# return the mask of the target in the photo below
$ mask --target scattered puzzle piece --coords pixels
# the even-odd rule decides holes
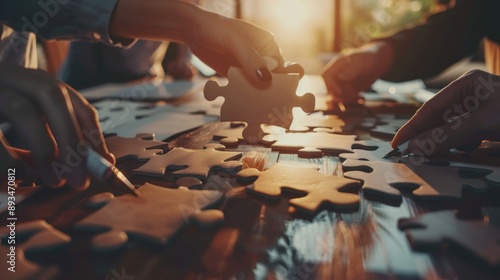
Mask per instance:
[[[432,166],[424,165],[409,167],[402,163],[375,161],[361,161],[348,159],[343,164],[345,178],[346,177],[363,181],[363,191],[370,193],[378,194],[387,198],[401,200],[401,194],[398,188],[409,188],[414,189],[412,194],[422,198],[444,199],[459,200],[462,196],[462,189],[467,188],[476,191],[486,191],[487,187],[485,183],[479,180],[471,179],[465,179],[460,177],[458,168],[450,167]]]
[[[214,134],[214,140],[220,140],[220,144],[227,146],[236,145],[244,139],[242,135],[243,131],[247,126],[247,124],[243,122],[222,122],[218,130]],[[226,145],[229,143],[230,145]]]
[[[21,224],[16,228],[16,242],[18,242],[22,236],[29,238],[20,244],[16,243],[15,258],[15,273],[8,270],[11,265],[9,262],[10,258],[9,254],[12,254],[10,244],[0,244],[0,254],[6,257],[6,261],[2,261],[1,270],[2,268],[2,279],[54,279],[59,272],[59,268],[52,266],[41,266],[27,259],[25,255],[31,252],[41,252],[49,254],[57,251],[70,242],[71,238],[63,233],[55,229],[44,221],[39,220]],[[2,238],[9,236],[9,232],[1,232]]]
[[[493,186],[498,187],[500,186],[500,166],[494,166],[482,164],[467,163],[463,162],[453,161],[439,161],[440,165],[450,166],[460,168],[460,170],[466,173],[473,174],[483,174],[485,179],[489,185]],[[431,160],[424,159],[425,163],[432,165],[437,163]]]
[[[302,96],[296,96],[296,90],[301,77],[299,73],[287,74],[278,74],[272,73],[272,81],[265,84],[255,84],[243,73],[242,69],[231,67],[228,72],[228,76],[229,82],[227,86],[220,86],[217,82],[212,80],[207,82],[204,89],[204,94],[206,99],[211,101],[220,96],[224,97],[225,101],[221,109],[221,121],[245,121],[248,125],[243,132],[243,138],[248,142],[257,142],[262,138],[264,134],[261,128],[261,124],[268,124],[283,127],[289,129],[293,120],[292,107],[301,107],[304,112],[313,112],[315,101],[314,95],[308,93]]]
[[[107,147],[111,153],[115,156],[117,161],[122,160],[128,158],[134,158],[140,160],[146,160],[153,156],[157,154],[162,154],[164,150],[168,150],[168,143],[154,140],[154,134],[143,133],[137,134],[135,138],[129,138],[118,136],[112,136],[105,139]]]
[[[208,147],[202,150],[193,150],[181,148],[175,148],[166,154],[153,156],[147,163],[132,171],[136,174],[155,176],[164,176],[165,170],[170,168],[179,170],[173,172],[173,175],[187,177],[185,176],[195,177],[203,179],[207,178],[209,171],[213,168],[218,168],[230,172],[240,171],[242,165],[240,161],[234,161],[242,156],[242,152],[231,152],[221,151],[217,150],[225,147],[221,145],[214,147]]]
[[[314,149],[323,151],[323,152],[328,154],[351,153],[353,148],[373,149],[378,148],[373,146],[367,146],[363,145],[371,142],[355,141],[356,136],[352,135],[341,135],[322,132],[310,132],[308,133],[286,133],[275,135],[271,134],[264,137],[262,141],[267,144],[271,144],[272,149],[282,152],[300,152],[303,156],[307,156],[308,151],[313,153]]]
[[[296,128],[298,127],[319,128],[327,128],[338,134],[345,134],[353,132],[356,124],[353,122],[347,123],[339,117],[335,115],[325,115],[320,112],[316,113],[310,114],[297,118],[295,118],[290,128],[291,131],[297,131]]]
[[[500,245],[499,241],[500,233],[500,227],[489,224],[483,220],[461,220],[457,218],[454,211],[448,210],[428,213],[418,217],[410,219],[404,219],[399,221],[399,228],[405,231],[410,244],[414,250],[421,251],[432,251],[441,248],[446,245],[452,245],[451,248],[458,248],[459,253],[466,253],[470,254],[492,266],[500,266]]]
[[[176,183],[178,187],[185,187],[189,189],[198,188],[202,186],[203,184],[203,183],[200,179],[193,177],[183,177],[176,180]]]
[[[379,115],[378,118],[379,118],[378,123],[375,127],[371,129],[370,133],[372,136],[390,139],[394,137],[396,133],[409,119],[408,117],[405,117],[393,115]]]
[[[95,236],[91,245],[96,249],[110,249],[115,250],[126,245],[128,238],[123,238],[123,233],[132,236],[158,244],[166,244],[174,234],[190,221],[192,216],[198,214],[201,210],[214,205],[223,199],[223,193],[216,191],[196,191],[164,188],[147,183],[140,187],[141,197],[136,197],[129,194],[114,198],[105,206],[76,224],[77,229],[101,231],[109,231]],[[112,248],[107,247],[112,240]]]
[[[372,161],[382,161],[380,160],[389,161],[393,161],[398,159],[382,159],[386,154],[392,150],[389,142],[384,141],[370,140],[364,141],[356,141],[357,145],[361,146],[370,147],[377,147],[373,150],[363,149],[357,149],[354,146],[351,153],[343,153],[338,156],[342,159],[350,159]]]
[[[300,209],[310,213],[316,213],[323,203],[327,203],[336,208],[343,210],[355,208],[359,206],[359,198],[357,194],[344,192],[358,188],[361,184],[357,181],[319,173],[318,168],[312,167],[302,167],[277,163],[265,171],[261,171],[251,168],[240,171],[237,175],[239,181],[246,184],[254,183],[246,189],[252,192],[270,198],[278,198],[281,194],[283,189],[290,189],[296,192],[305,193],[305,196],[297,198],[291,199],[289,203]]]
[[[159,106],[153,103],[141,102],[136,102],[120,100],[104,100],[92,104],[98,112],[101,127],[104,132],[110,131],[125,124],[136,121],[136,120],[150,116],[164,109],[166,105]]]

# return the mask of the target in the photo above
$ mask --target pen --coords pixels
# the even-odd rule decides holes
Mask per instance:
[[[408,140],[397,147],[393,150],[388,153],[383,157],[384,159],[396,157],[399,157],[410,154],[409,145],[410,140]]]
[[[96,152],[93,149],[89,148],[88,153],[86,160],[86,165],[88,170],[96,179],[101,180],[107,183],[111,184],[116,183],[124,186],[131,190],[135,196],[140,196],[140,193],[128,179],[124,175],[124,174],[108,161]]]

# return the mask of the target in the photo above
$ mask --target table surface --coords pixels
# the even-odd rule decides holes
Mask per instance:
[[[18,219],[22,222],[39,219],[44,219],[55,227],[71,236],[73,240],[66,250],[38,261],[58,264],[62,271],[62,279],[474,279],[498,279],[499,272],[468,258],[464,258],[446,250],[431,254],[412,251],[403,232],[397,228],[397,220],[436,210],[458,208],[475,215],[482,206],[500,206],[500,194],[498,190],[492,190],[479,196],[467,196],[462,203],[423,203],[405,195],[400,206],[367,199],[360,192],[361,200],[359,209],[351,213],[342,213],[324,209],[313,217],[298,213],[288,205],[288,195],[274,202],[247,193],[244,186],[238,185],[233,178],[212,173],[205,185],[218,186],[227,194],[224,202],[218,206],[225,214],[225,222],[220,228],[201,230],[189,224],[164,247],[153,246],[137,241],[131,241],[125,250],[113,255],[98,255],[89,249],[92,235],[79,232],[73,229],[74,223],[91,214],[92,210],[85,207],[85,201],[94,194],[107,191],[120,195],[127,191],[94,182],[86,191],[78,192],[68,188],[56,189],[44,188],[19,205],[17,211]],[[241,145],[235,150],[257,152],[246,158],[245,164],[262,168],[262,163],[254,160],[256,155],[267,158],[267,167],[276,162],[306,166],[317,166],[325,174],[342,174],[338,157],[331,155],[315,159],[302,159],[293,154],[280,154],[267,147],[256,147]],[[172,146],[196,148],[210,141],[218,123],[212,123],[177,138],[170,142]],[[118,166],[136,186],[146,182],[168,187],[176,187],[169,172],[162,179],[133,175],[131,171],[143,163],[131,159],[118,162]],[[373,112],[405,112],[411,115],[415,106],[373,106]],[[359,131],[360,137],[366,137],[366,133]],[[2,213],[0,219],[5,220],[6,214]]]

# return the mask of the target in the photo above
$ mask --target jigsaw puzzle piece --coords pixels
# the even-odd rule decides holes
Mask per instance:
[[[208,147],[201,150],[193,150],[182,148],[175,148],[167,153],[161,155],[157,155],[150,157],[149,162],[132,171],[136,174],[163,177],[166,169],[180,169],[172,173],[174,176],[189,177],[196,177],[204,180],[207,178],[209,171],[213,168],[217,168],[231,173],[239,171],[241,169],[242,163],[236,160],[242,156],[242,152],[229,152],[217,150],[217,147]],[[225,147],[221,145],[218,145],[219,149]]]
[[[265,136],[261,141],[266,144],[271,144],[272,149],[281,152],[297,152],[305,148],[311,148],[325,152],[323,153],[332,154],[347,153],[351,152],[352,147],[355,142],[356,136],[354,135],[341,135],[322,132],[310,132],[306,133],[284,133],[276,135],[271,134]]]
[[[459,168],[422,165],[409,167],[403,163],[399,163],[378,161],[362,161],[349,159],[343,163],[344,175],[346,177],[363,181],[363,191],[372,194],[377,194],[387,198],[401,201],[401,193],[398,189],[413,189],[413,195],[422,198],[432,199],[459,200],[462,198],[462,190],[466,188],[476,191],[486,191],[487,187],[485,183],[479,180],[473,179],[467,179],[459,177]]]
[[[104,100],[92,104],[98,112],[99,120],[102,130],[105,132],[111,131],[116,128],[125,124],[136,121],[138,119],[145,118],[154,114],[164,109],[168,105],[162,105],[160,106],[153,103],[143,102],[136,102],[120,100]]]
[[[138,197],[129,194],[114,198],[108,204],[76,224],[77,229],[102,232],[93,238],[92,245],[97,251],[115,250],[126,245],[129,235],[152,243],[163,245],[195,216],[203,212],[203,210],[214,205],[222,200],[224,196],[222,192],[205,190],[199,191],[194,191],[182,189],[173,189],[165,188],[146,183],[138,189],[142,195]],[[218,211],[215,215],[221,216]],[[109,247],[110,242],[113,246]],[[208,220],[214,221],[204,217]]]
[[[408,117],[393,115],[378,115],[378,123],[375,127],[370,130],[370,135],[386,139],[393,139],[396,133],[405,123],[409,121]]]
[[[290,128],[291,131],[297,131],[296,127],[306,127],[311,129],[318,128],[326,128],[331,130],[331,132],[339,134],[345,134],[353,132],[356,124],[352,122],[350,124],[338,116],[334,115],[325,115],[321,112],[316,113],[308,114],[294,119],[292,124]]]
[[[268,124],[283,127],[289,129],[293,120],[292,107],[300,107],[303,111],[308,112],[314,111],[315,98],[310,92],[301,96],[296,96],[296,91],[301,75],[297,73],[278,74],[272,73],[272,81],[265,84],[257,84],[249,79],[244,73],[242,69],[231,67],[228,72],[229,83],[225,86],[221,86],[217,82],[212,80],[207,82],[204,89],[205,98],[210,101],[215,99],[220,96],[224,97],[225,101],[221,109],[221,121],[245,121],[248,125],[243,131],[243,138],[248,142],[257,142],[263,137],[264,133],[261,128],[261,124]]]
[[[345,153],[339,154],[339,157],[344,160],[349,159],[359,160],[374,161],[394,161],[398,159],[382,159],[386,154],[392,150],[392,147],[390,146],[390,142],[385,141],[371,140],[366,140],[364,141],[357,141],[353,144],[352,148],[353,148],[351,153]]]
[[[59,268],[52,266],[41,266],[27,259],[25,254],[34,253],[46,253],[48,254],[56,252],[66,245],[71,242],[71,238],[63,233],[55,229],[44,221],[38,220],[20,224],[16,229],[17,238],[29,238],[20,244],[16,244],[16,249],[14,253],[15,257],[15,262],[14,273],[7,269],[12,266],[9,263],[10,257],[8,256],[13,254],[9,244],[0,244],[0,254],[7,256],[7,260],[1,264],[1,268],[3,272],[3,279],[54,279],[59,272]],[[9,231],[5,231],[0,234],[5,240],[9,235]]]
[[[434,251],[440,248],[449,247],[444,245],[451,245],[451,248],[459,248],[458,252],[462,253],[466,252],[480,259],[491,266],[500,266],[500,244],[498,241],[500,234],[500,227],[487,223],[483,220],[462,220],[457,217],[454,211],[447,210],[428,213],[418,217],[409,219],[404,219],[399,221],[399,228],[405,231],[409,242],[414,250],[421,251]]]
[[[111,153],[115,156],[117,161],[119,161],[128,158],[134,158],[140,160],[146,160],[158,154],[162,154],[166,150],[168,150],[168,143],[155,140],[154,134],[146,133],[140,133],[142,134],[137,134],[135,138],[129,138],[118,136],[112,136],[105,139],[107,147]]]
[[[290,200],[290,204],[301,210],[311,213],[316,213],[323,204],[328,204],[339,210],[353,209],[359,207],[359,198],[357,194],[346,192],[360,187],[360,183],[357,181],[319,173],[318,168],[312,167],[303,167],[276,163],[270,168],[265,171],[261,171],[251,168],[240,171],[237,175],[238,181],[245,184],[252,184],[246,188],[250,192],[272,199],[278,199],[284,190],[287,190],[305,195],[303,197],[295,198]]]

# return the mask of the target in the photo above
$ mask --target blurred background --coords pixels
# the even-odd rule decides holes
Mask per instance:
[[[242,18],[274,33],[279,44],[282,48],[286,60],[300,62],[308,74],[319,74],[324,62],[328,61],[334,51],[345,50],[357,47],[369,42],[371,38],[378,37],[421,20],[431,13],[439,10],[442,4],[448,4],[449,1],[422,0],[293,0],[206,0],[204,4],[206,9],[229,16],[236,16]],[[336,24],[339,29],[335,32]],[[340,8],[336,12],[336,6]]]

